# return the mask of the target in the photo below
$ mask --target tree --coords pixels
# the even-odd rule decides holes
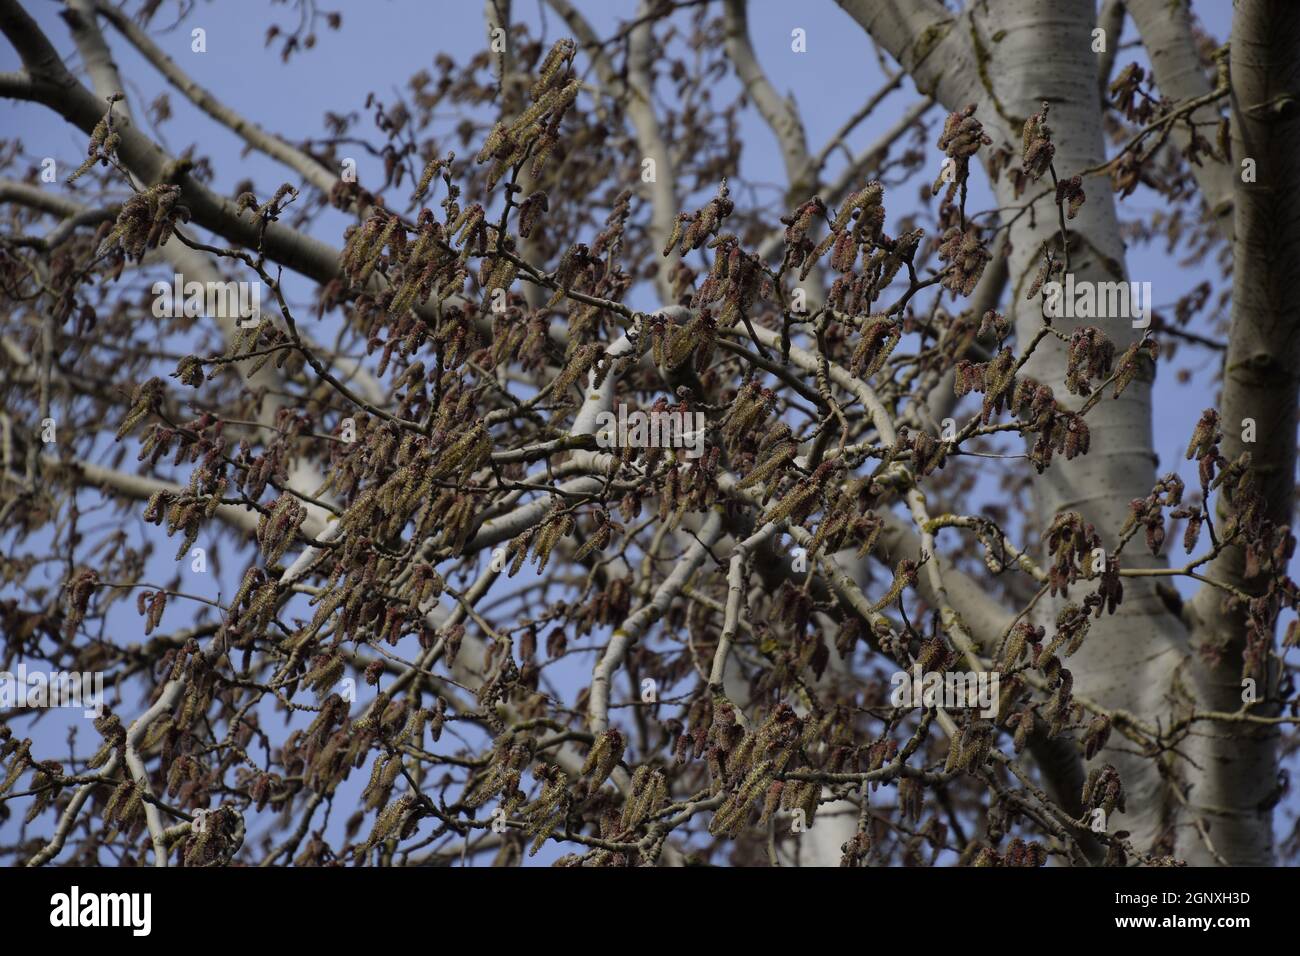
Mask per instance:
[[[549,845],[568,863],[1119,864],[1271,864],[1298,845],[1272,833],[1296,719],[1291,517],[1295,467],[1300,253],[1300,11],[1280,0],[1237,2],[1228,45],[1214,49],[1183,4],[1062,0],[839,0],[895,74],[870,96],[837,96],[843,127],[814,152],[798,109],[757,58],[745,0],[645,3],[605,37],[570,0],[548,0],[549,36],[512,19],[509,0],[487,0],[484,48],[462,65],[443,53],[391,101],[371,95],[372,125],[338,114],[323,138],[298,144],[270,129],[278,107],[244,118],[188,74],[149,31],[161,4],[66,0],[63,18],[80,54],[81,79],[18,0],[0,0],[0,27],[23,66],[0,77],[0,94],[47,107],[90,140],[83,166],[52,183],[33,165],[0,184],[4,315],[3,645],[6,664],[103,674],[113,699],[68,753],[25,735],[22,702],[4,711],[0,813],[26,816],[14,861],[105,860],[179,864],[516,862]],[[130,46],[183,98],[284,168],[287,182],[217,194],[211,156],[169,153],[146,130],[108,42]],[[1188,441],[1193,480],[1155,469],[1152,383],[1178,347],[1221,358],[1216,395]],[[1202,271],[1219,255],[1233,291],[1219,342],[1213,280],[1159,311],[1126,265],[1125,240],[1163,230]],[[771,202],[743,181],[737,116],[751,104],[769,128],[788,178]],[[921,92],[913,108],[832,177],[844,141],[907,79]],[[301,3],[298,27],[268,33],[290,64],[342,18]],[[1116,62],[1126,16],[1150,53],[1150,68]],[[214,600],[189,585],[210,563],[231,585]],[[383,180],[357,176],[357,150],[383,159]],[[1125,204],[1137,189],[1168,207],[1158,218]],[[922,207],[900,215],[909,183],[925,184]],[[170,581],[150,569],[176,547]],[[996,459],[1002,489],[981,487]]]

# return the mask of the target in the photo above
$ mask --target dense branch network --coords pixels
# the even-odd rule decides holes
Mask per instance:
[[[1071,221],[1101,175],[1130,190],[1176,133],[1189,151],[1212,150],[1191,121],[1226,96],[1226,86],[1157,104],[1132,68],[1108,87],[1122,125],[1106,167],[1057,171],[1047,107],[1026,120],[1014,147],[971,106],[951,112],[936,140],[944,159],[933,213],[889,215],[923,155],[888,158],[933,105],[926,98],[830,183],[821,172],[851,130],[899,85],[896,76],[816,154],[791,103],[775,94],[751,47],[744,3],[651,5],[616,38],[603,42],[569,2],[550,3],[575,39],[544,45],[489,1],[488,27],[509,26],[509,52],[486,50],[461,71],[446,57],[411,83],[409,101],[371,102],[386,179],[368,189],[341,171],[363,137],[341,116],[328,139],[299,146],[248,122],[192,81],[122,9],[72,2],[68,20],[88,69],[109,25],[200,109],[299,176],[267,195],[215,196],[202,159],[169,157],[136,125],[109,57],[83,88],[20,6],[4,0],[0,23],[25,65],[2,92],[48,105],[91,136],[76,198],[16,180],[0,186],[12,215],[0,248],[4,322],[3,656],[106,674],[114,702],[67,758],[33,745],[17,709],[0,715],[0,808],[21,807],[32,829],[5,852],[28,863],[113,858],[156,863],[432,864],[489,856],[509,863],[555,842],[565,863],[788,862],[819,818],[841,819],[838,857],[848,865],[949,860],[981,865],[1158,861],[1163,855],[1096,821],[1125,810],[1125,784],[1113,765],[1083,763],[1116,745],[1176,768],[1205,723],[1285,729],[1297,719],[1282,701],[1272,632],[1297,591],[1285,573],[1294,539],[1257,490],[1248,454],[1224,454],[1225,421],[1207,410],[1186,453],[1199,464],[1199,487],[1165,475],[1122,528],[1096,528],[1072,510],[1038,528],[1019,505],[1036,475],[1090,451],[1089,413],[1154,373],[1159,327],[1123,346],[1092,325],[1053,323],[1048,289],[1071,271]],[[1242,674],[1265,690],[1233,713],[1182,705],[1162,723],[1074,692],[1070,658],[1120,604],[1132,577],[1199,581],[1249,629]],[[738,111],[702,96],[728,61],[780,144],[789,184],[779,224],[744,184],[735,132]],[[1017,339],[1000,307],[1007,278],[1003,232],[1024,214],[1060,222],[1023,300],[1043,306],[1036,333]],[[261,316],[148,315],[151,280],[175,272],[210,286],[239,278],[262,290]],[[891,702],[891,674],[998,676],[989,710]],[[654,78],[646,49],[672,18],[718,52]],[[1021,209],[967,210],[972,158],[1021,183]],[[993,458],[1019,470],[1008,502],[972,507],[973,475]],[[203,598],[187,583],[190,554],[201,544],[232,577],[234,592]],[[700,425],[660,444],[617,433],[621,413]],[[1025,373],[1031,356],[1053,341],[1068,354],[1065,395]],[[435,111],[465,107],[461,150],[445,149],[431,133]],[[1185,564],[1125,566],[1135,546],[1160,556],[1180,522]],[[312,223],[328,207],[350,220],[335,249]],[[682,109],[656,116],[654,84],[671,82]],[[1214,573],[1233,548],[1245,555],[1244,579]],[[157,579],[155,548],[174,546],[177,572]],[[1066,602],[1046,627],[1032,613],[1046,599]]]

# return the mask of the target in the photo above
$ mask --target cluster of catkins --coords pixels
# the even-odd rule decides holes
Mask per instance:
[[[939,259],[950,264],[940,284],[957,295],[968,296],[972,294],[982,275],[985,267],[992,257],[981,237],[978,228],[969,222],[964,229],[956,224],[945,231],[938,249]]]
[[[1048,102],[1043,102],[1040,111],[1030,116],[1025,122],[1022,132],[1022,165],[1031,180],[1036,182],[1050,169],[1054,156],[1055,148],[1051,141],[1051,131],[1046,122],[1049,106]]]
[[[181,194],[181,187],[172,184],[160,183],[134,194],[124,202],[118,216],[101,240],[98,251],[102,255],[118,247],[128,260],[141,260],[148,250],[164,246],[170,237],[177,221],[187,221],[188,211],[178,204]]]
[[[943,202],[951,202],[959,185],[964,184],[968,180],[970,159],[976,154],[981,146],[990,146],[993,140],[985,133],[982,125],[974,116],[976,105],[972,103],[961,110],[949,114],[937,145],[953,163],[944,166],[932,187],[930,195],[937,195],[946,181],[948,189]]]

